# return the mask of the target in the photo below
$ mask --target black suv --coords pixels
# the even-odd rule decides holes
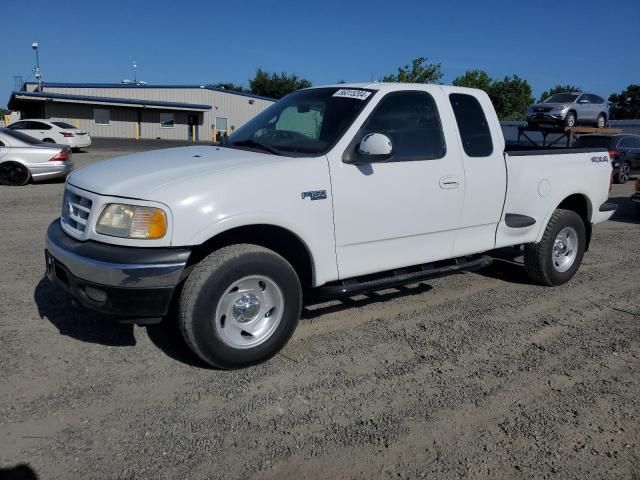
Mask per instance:
[[[612,162],[613,174],[613,179],[615,183],[622,184],[626,183],[630,176],[631,170],[640,169],[640,135],[628,134],[607,135],[599,134],[583,135],[574,142],[572,148],[607,148]]]

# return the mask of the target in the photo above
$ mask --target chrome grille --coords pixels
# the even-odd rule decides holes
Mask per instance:
[[[62,208],[61,218],[63,223],[70,229],[79,235],[85,231],[91,210],[92,202],[89,198],[77,194],[66,189],[65,191]]]

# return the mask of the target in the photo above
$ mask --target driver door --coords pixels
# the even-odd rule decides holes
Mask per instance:
[[[364,122],[346,151],[335,148],[329,154],[332,187],[337,261],[341,279],[448,258],[452,256],[454,241],[463,205],[464,177],[461,159],[452,129],[444,130],[442,124],[455,124],[441,89],[389,92],[378,103]],[[392,141],[393,157],[382,163],[347,164],[343,162],[343,155],[353,155],[363,137],[370,133],[382,133]]]

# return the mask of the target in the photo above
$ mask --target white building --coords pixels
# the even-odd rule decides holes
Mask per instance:
[[[40,92],[37,83],[25,83],[21,91],[12,92],[8,105],[9,109],[21,112],[23,118],[41,118],[65,121],[87,131],[94,137],[138,138],[207,141],[214,141],[225,133],[229,134],[276,101],[269,98],[207,86],[189,85],[142,85],[130,83],[122,84],[44,83]]]

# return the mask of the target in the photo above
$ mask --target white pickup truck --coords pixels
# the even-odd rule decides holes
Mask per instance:
[[[302,90],[283,98],[242,127],[222,146],[195,146],[140,153],[101,162],[71,173],[66,184],[61,217],[50,225],[45,243],[48,278],[64,286],[82,304],[94,310],[113,313],[141,323],[165,317],[173,305],[186,343],[203,361],[221,368],[237,368],[261,362],[278,352],[292,335],[300,316],[304,291],[336,298],[486,266],[492,259],[484,253],[500,247],[523,245],[526,271],[534,281],[547,285],[562,285],[574,276],[589,245],[592,225],[609,219],[616,205],[607,202],[612,168],[606,150],[507,151],[498,119],[488,96],[480,90],[435,85],[371,83],[327,86]]]

